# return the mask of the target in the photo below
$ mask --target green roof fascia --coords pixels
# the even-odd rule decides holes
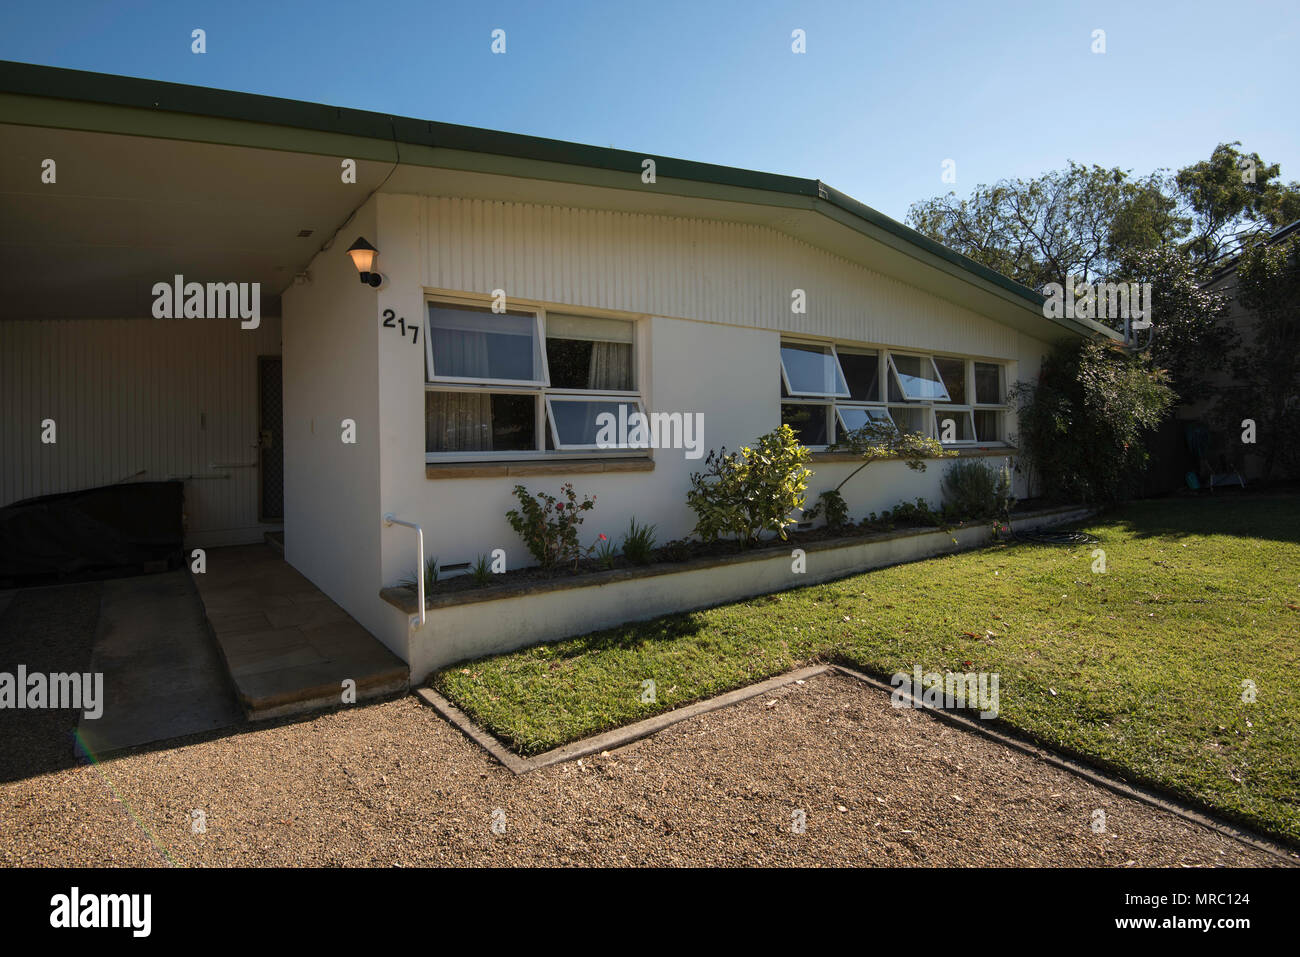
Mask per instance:
[[[674,179],[673,192],[686,196],[815,210],[861,233],[951,273],[962,273],[981,287],[1026,308],[1074,334],[1120,338],[1120,334],[1098,322],[1041,316],[1044,296],[932,240],[818,180],[787,176],[613,149],[261,95],[0,60],[0,122],[46,126],[349,157],[380,162],[398,162],[626,189],[630,173],[640,177],[643,159],[654,158],[657,178]],[[573,167],[589,169],[594,175],[574,177]],[[751,191],[767,193],[759,201]]]

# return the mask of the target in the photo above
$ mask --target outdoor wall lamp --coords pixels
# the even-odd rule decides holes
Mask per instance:
[[[382,276],[377,272],[372,272],[373,263],[378,250],[363,238],[359,237],[347,250],[360,274],[360,281],[373,287],[379,287],[382,282]]]

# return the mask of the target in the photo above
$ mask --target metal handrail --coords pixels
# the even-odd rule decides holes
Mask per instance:
[[[421,627],[426,623],[424,541],[422,528],[417,524],[399,519],[391,512],[382,516],[386,527],[395,524],[415,529],[417,536],[417,571],[416,576],[420,618]]]

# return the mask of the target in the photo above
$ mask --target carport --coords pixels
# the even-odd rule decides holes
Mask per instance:
[[[209,90],[0,62],[0,317],[0,508],[33,498],[127,483],[176,482],[184,487],[179,525],[183,549],[171,572],[140,588],[109,581],[96,601],[135,631],[95,643],[94,658],[109,671],[139,666],[169,640],[171,622],[193,610],[209,625],[196,590],[173,576],[230,580],[246,567],[246,546],[264,550],[262,572],[274,571],[262,593],[274,602],[276,582],[300,597],[309,589],[336,626],[330,651],[365,692],[367,672],[356,661],[371,662],[391,680],[379,683],[386,691],[405,683],[404,665],[262,542],[284,531],[280,297],[392,169],[365,140],[273,125],[279,100],[248,96],[266,122],[230,117]],[[221,313],[156,319],[159,284],[220,284],[256,295],[256,319]],[[277,714],[318,706],[326,669],[317,668],[303,689],[281,688]],[[292,662],[335,660],[314,650],[305,636]],[[24,605],[18,591],[0,617]],[[4,665],[10,666],[16,650],[0,647]],[[277,651],[284,652],[289,631],[280,628]],[[264,717],[243,698],[245,713]],[[156,688],[160,708],[169,690]],[[128,573],[162,568],[122,567]]]

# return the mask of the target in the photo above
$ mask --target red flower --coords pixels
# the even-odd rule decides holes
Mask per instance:
[[[556,510],[558,511],[562,511],[563,507],[563,503],[556,503]]]
[[[599,536],[599,540],[603,541],[607,541],[608,540],[606,535],[602,533]]]

